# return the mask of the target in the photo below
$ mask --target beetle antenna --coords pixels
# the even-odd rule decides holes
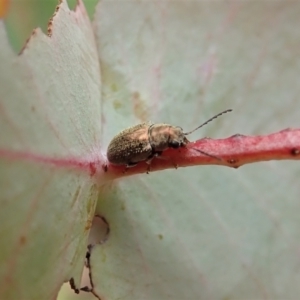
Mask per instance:
[[[216,156],[213,155],[203,151],[195,148],[190,148],[193,149],[195,151],[196,151],[206,156],[213,158],[217,160],[222,161],[222,159],[220,157]]]
[[[188,135],[192,133],[198,129],[202,127],[216,118],[222,115],[223,114],[228,113],[226,112],[231,112],[232,110],[233,109],[229,109],[224,111],[220,113],[219,113],[213,117],[208,120],[204,123],[199,126],[193,130],[189,132],[185,133],[184,134],[184,135]]]

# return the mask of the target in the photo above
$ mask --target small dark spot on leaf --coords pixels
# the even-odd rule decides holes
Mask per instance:
[[[19,243],[20,241],[20,245],[22,245],[22,246],[26,244],[27,240],[25,236],[21,235],[23,236],[20,236]]]
[[[53,18],[51,18],[48,23],[47,33],[50,38],[52,35],[52,30]]]
[[[162,234],[158,234],[158,237],[161,241],[163,239],[163,235]]]
[[[113,85],[112,83],[110,87],[113,92],[117,92],[118,91],[118,87],[116,83],[113,83]]]
[[[122,107],[122,102],[118,101],[119,100],[114,100],[113,103],[114,108],[117,110]]]
[[[85,226],[85,230],[88,231],[89,231],[92,225],[92,221],[88,219]]]

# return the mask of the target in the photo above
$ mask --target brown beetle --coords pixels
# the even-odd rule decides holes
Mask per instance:
[[[205,125],[209,122],[223,114],[233,110],[229,109],[218,114],[208,120],[190,132],[184,133],[182,128],[177,126],[173,126],[169,124],[161,123],[156,124],[144,123],[125,129],[113,138],[108,147],[107,156],[109,162],[116,165],[126,165],[126,169],[135,166],[138,162],[145,161],[149,164],[148,171],[150,170],[150,165],[153,158],[162,154],[162,152],[169,148],[174,148],[185,147],[190,141],[185,137]],[[220,158],[197,149],[193,149],[203,154],[214,158],[220,160]]]

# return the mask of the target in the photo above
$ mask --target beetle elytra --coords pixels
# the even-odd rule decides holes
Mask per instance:
[[[126,169],[135,165],[140,162],[145,161],[149,166],[147,171],[149,171],[152,159],[162,154],[162,152],[169,148],[176,148],[185,147],[190,141],[185,137],[188,135],[202,127],[214,119],[225,113],[232,111],[230,108],[216,115],[191,131],[184,133],[182,128],[178,126],[173,126],[169,124],[161,123],[154,124],[148,123],[142,123],[124,130],[114,137],[108,146],[107,155],[108,160],[111,164],[118,165],[125,165]],[[198,149],[193,149],[205,155],[220,160],[220,158]]]

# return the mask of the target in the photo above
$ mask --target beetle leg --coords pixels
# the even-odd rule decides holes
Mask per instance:
[[[129,162],[125,167],[124,171],[122,172],[125,173],[126,173],[128,169],[137,165],[137,163],[135,163]]]
[[[155,157],[159,157],[162,153],[162,151],[158,151],[153,153],[148,157],[147,161],[146,159],[146,164],[148,164],[147,171],[147,173],[148,175],[151,170],[151,165],[152,161]]]
[[[171,161],[169,157],[161,157],[160,154],[162,153],[156,153],[158,154],[154,156],[159,159],[166,160],[170,161],[173,165],[176,170],[178,168],[178,164],[176,163],[172,160]]]
[[[222,158],[221,158],[217,156],[215,156],[206,152],[195,148],[190,148],[202,154],[215,159],[221,161],[222,161]]]
[[[147,166],[148,165],[147,170],[146,174],[147,173],[148,175],[151,170],[151,163],[154,157],[158,155],[155,154],[152,154],[151,157],[149,157],[146,161]]]
[[[155,156],[152,157],[146,161],[147,166],[148,164],[147,171],[146,173],[147,173],[148,175],[151,170],[151,164],[152,160],[154,157]]]

